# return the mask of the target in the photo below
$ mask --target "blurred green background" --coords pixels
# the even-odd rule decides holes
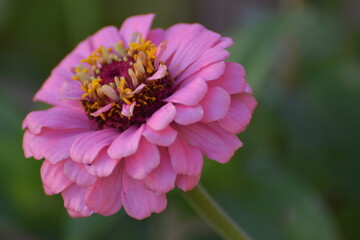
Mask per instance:
[[[131,15],[152,12],[158,14],[153,26],[166,28],[178,22],[199,22],[208,28],[235,39],[235,46],[231,48],[231,61],[241,62],[247,70],[247,80],[252,85],[259,104],[250,126],[240,137],[245,144],[230,163],[223,165],[210,161],[206,162],[202,177],[203,184],[213,196],[256,240],[349,240],[360,239],[360,149],[359,145],[360,129],[360,13],[360,2],[356,0],[335,1],[271,0],[147,0],[128,1],[112,0],[61,0],[57,1],[41,0],[0,0],[0,235],[0,239],[60,239],[71,240],[94,239],[191,239],[220,239],[217,235],[198,217],[183,199],[179,190],[175,190],[168,194],[168,207],[162,214],[155,214],[141,222],[128,217],[123,211],[111,217],[93,216],[86,219],[71,219],[66,213],[60,196],[46,197],[43,192],[39,172],[41,161],[24,158],[21,146],[22,138],[21,121],[29,111],[45,107],[40,104],[31,102],[32,97],[47,77],[52,68],[81,40],[105,25],[120,25],[125,18]]]

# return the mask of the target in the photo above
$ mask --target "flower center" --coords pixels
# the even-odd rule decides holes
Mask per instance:
[[[84,92],[81,100],[85,111],[89,118],[96,122],[99,128],[116,128],[123,131],[133,125],[141,125],[156,111],[167,102],[162,101],[173,93],[173,80],[170,76],[165,64],[158,62],[157,57],[165,47],[165,42],[161,43],[158,47],[150,41],[144,41],[139,33],[134,33],[129,48],[125,49],[121,41],[114,44],[113,48],[106,48],[101,46],[85,59],[81,60],[81,64],[74,69],[76,74],[73,79],[81,82],[81,88]]]

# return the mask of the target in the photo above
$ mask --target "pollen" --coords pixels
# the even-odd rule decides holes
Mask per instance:
[[[100,46],[86,58],[81,60],[79,65],[73,68],[74,75],[73,80],[81,82],[82,98],[82,104],[85,111],[89,118],[96,122],[99,128],[114,128],[124,131],[130,126],[143,124],[158,109],[165,104],[164,99],[172,94],[173,90],[173,80],[164,63],[158,64],[160,62],[157,58],[160,50],[163,51],[166,42],[161,43],[159,48],[153,43],[142,38],[140,33],[134,32],[129,45],[126,49],[124,43],[120,41],[113,44],[109,47],[105,46]]]

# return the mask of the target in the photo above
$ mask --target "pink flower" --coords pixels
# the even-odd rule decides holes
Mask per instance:
[[[40,170],[45,193],[49,195],[61,193],[68,212],[72,217],[84,217],[96,213],[103,215],[111,215],[123,208],[132,217],[142,219],[164,210],[167,204],[166,193],[176,186],[185,191],[191,190],[198,184],[203,164],[203,156],[225,164],[242,145],[236,134],[244,131],[251,118],[256,102],[246,81],[243,66],[232,62],[224,62],[229,55],[225,49],[233,44],[232,40],[209,30],[198,24],[177,24],[166,30],[160,28],[149,30],[154,14],[129,17],[119,30],[112,26],[105,27],[79,44],[52,72],[34,99],[53,105],[49,110],[29,112],[23,123],[24,133],[23,147],[26,157],[45,159]]]

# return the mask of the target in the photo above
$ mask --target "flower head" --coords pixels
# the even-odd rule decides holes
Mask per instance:
[[[53,71],[33,99],[54,105],[49,110],[28,113],[23,123],[25,130],[23,146],[26,157],[45,159],[40,170],[45,193],[49,195],[61,193],[68,212],[72,217],[82,217],[97,213],[103,215],[111,215],[123,208],[131,216],[140,220],[154,212],[160,213],[166,206],[166,193],[176,186],[186,191],[195,187],[200,179],[204,156],[225,164],[242,145],[236,135],[244,130],[248,124],[256,104],[249,86],[246,82],[244,68],[239,64],[225,61],[230,54],[224,49],[232,45],[232,40],[221,36],[198,24],[178,24],[166,29],[150,29],[154,14],[129,17],[119,29],[113,26],[105,27],[79,44]]]

